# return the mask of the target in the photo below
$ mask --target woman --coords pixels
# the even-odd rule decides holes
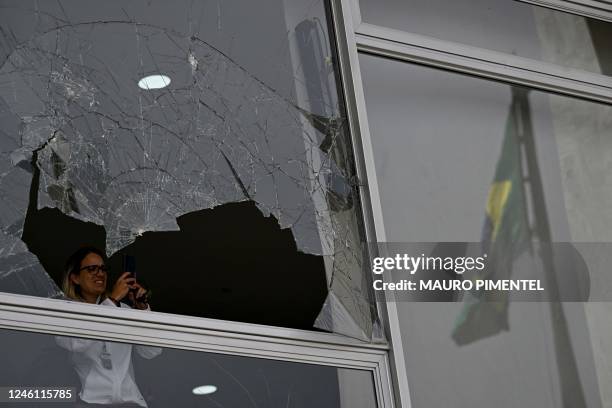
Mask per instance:
[[[62,347],[70,351],[72,361],[81,381],[81,390],[78,396],[84,406],[109,405],[123,407],[148,407],[136,384],[131,356],[133,348],[144,358],[152,359],[161,353],[161,349],[156,347],[134,346],[128,344],[75,338],[57,337],[56,341]],[[112,307],[131,308],[121,300],[129,299],[135,309],[150,310],[146,300],[146,291],[129,272],[124,272],[117,280],[110,291],[107,291],[108,273],[104,253],[95,247],[83,247],[76,251],[67,261],[62,288],[68,298],[78,301]]]

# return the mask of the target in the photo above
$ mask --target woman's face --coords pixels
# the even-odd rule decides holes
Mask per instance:
[[[82,297],[96,297],[103,294],[105,292],[107,280],[107,273],[105,267],[104,260],[98,255],[94,253],[89,253],[81,262],[78,274],[72,274],[71,278],[74,284],[79,285],[81,290]]]

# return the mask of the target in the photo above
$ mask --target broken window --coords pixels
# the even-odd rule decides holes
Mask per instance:
[[[373,332],[373,306],[362,270],[364,248],[356,178],[326,2],[289,0],[243,1],[69,1],[47,2],[2,0],[0,18],[0,140],[2,153],[0,231],[0,291],[61,298],[58,285],[62,262],[81,244],[99,243],[110,257],[139,247],[151,264],[144,277],[157,283],[152,295],[163,300],[164,286],[187,290],[197,278],[204,288],[210,288],[211,276],[219,277],[215,284],[221,291],[251,293],[248,288],[236,286],[243,276],[284,279],[276,288],[288,300],[318,303],[312,326],[369,340]],[[253,263],[256,267],[223,268],[233,258],[272,259],[282,252],[291,262]],[[204,310],[201,292],[182,300],[189,314],[218,317]],[[197,246],[199,241],[175,249],[170,245],[188,237],[207,237],[212,245]],[[216,299],[219,310],[240,299],[239,295]],[[257,225],[265,223],[279,244],[271,244]],[[149,259],[161,252],[167,261],[162,269]],[[257,242],[272,249],[264,255],[255,250]],[[308,273],[311,282],[300,288],[300,283]],[[157,240],[157,248],[147,247],[147,240]],[[232,235],[241,219],[249,220]],[[261,288],[260,298],[274,295]],[[241,236],[253,238],[233,246]],[[188,267],[180,264],[183,259],[194,260]],[[182,313],[167,306],[158,310]]]

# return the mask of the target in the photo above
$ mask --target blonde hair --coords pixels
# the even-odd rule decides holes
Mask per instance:
[[[79,274],[82,260],[91,253],[93,253],[101,257],[106,264],[106,257],[104,252],[93,246],[85,246],[80,248],[71,255],[66,262],[62,284],[62,290],[65,296],[70,299],[80,301],[84,301],[83,296],[82,298],[80,287],[72,281],[71,276]],[[106,289],[102,296],[102,300],[108,296]]]

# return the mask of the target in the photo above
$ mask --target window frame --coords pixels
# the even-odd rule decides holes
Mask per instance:
[[[355,152],[357,177],[366,183],[361,186],[360,195],[363,205],[367,238],[369,242],[386,242],[386,234],[383,220],[381,203],[374,161],[373,147],[370,133],[358,56],[359,40],[358,27],[361,22],[360,18],[358,0],[331,0],[333,20],[335,27],[343,86],[346,101],[349,124],[354,146]],[[389,368],[392,373],[390,385],[392,389],[389,405],[405,408],[411,408],[410,392],[396,304],[393,300],[379,297],[377,301],[378,311],[389,346]]]
[[[365,343],[355,339],[330,333],[323,333],[220,320],[142,311],[125,308],[112,308],[61,300],[0,293],[0,328],[5,329],[130,343],[169,348],[320,365],[367,371],[371,373],[378,406],[382,408],[392,407],[389,363],[387,353],[389,345]]]
[[[415,63],[510,84],[514,84],[592,101],[612,104],[612,77],[558,66],[553,64],[442,40],[366,23],[361,16],[359,0],[338,0],[341,4],[347,36],[346,43],[350,69],[344,76],[352,79],[351,97],[355,105],[357,122],[353,134],[360,136],[363,153],[363,166],[368,185],[372,223],[376,241],[387,242],[383,218],[371,139],[358,57],[360,52],[404,62]],[[400,329],[398,310],[394,301],[390,298],[378,301],[379,311],[383,317],[385,333],[390,342],[389,361],[392,374],[394,396],[396,405],[405,408],[411,408],[411,395]],[[506,0],[524,2],[581,16],[612,22],[612,0]]]
[[[612,21],[612,1],[608,0],[516,0],[524,2],[555,9],[566,12],[592,18],[600,19],[606,21]]]
[[[390,346],[387,342],[367,343],[338,334],[318,332],[155,312],[145,312],[123,308],[110,308],[61,300],[0,292],[0,328],[4,329],[124,342],[179,349],[329,366],[370,371],[372,375],[378,408],[393,408],[395,404],[389,355]],[[357,175],[361,209],[367,241],[374,241],[378,238],[376,217],[381,212],[372,210],[379,202],[377,196],[371,197],[372,188],[366,181],[369,165],[364,155],[369,148],[362,146],[363,139],[359,131],[366,110],[359,110],[356,100],[353,67],[356,62],[355,36],[351,25],[346,25],[346,16],[350,16],[347,0],[329,0],[329,9],[334,28],[334,38],[339,60],[340,73]],[[378,301],[379,313],[383,312]]]
[[[351,5],[358,51],[408,62],[412,62],[514,84],[599,102],[612,103],[612,77],[557,65],[476,47],[433,38],[367,23],[362,20],[358,0],[351,0]],[[599,13],[595,16],[570,8],[552,7],[552,3],[569,3],[559,0],[545,0],[541,1],[524,1],[538,6],[551,8],[586,17],[597,18],[612,22],[612,2],[608,3],[611,11],[605,14]]]

